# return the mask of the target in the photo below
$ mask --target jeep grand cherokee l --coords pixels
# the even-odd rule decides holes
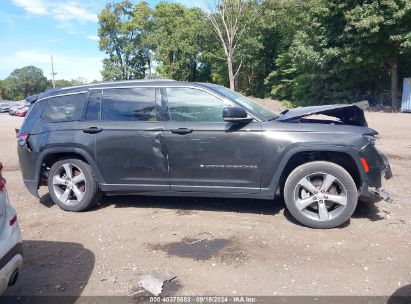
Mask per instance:
[[[18,151],[24,182],[30,192],[37,197],[39,185],[47,185],[52,199],[61,208],[68,211],[82,211],[96,204],[101,198],[102,193],[109,195],[123,194],[252,198],[273,200],[275,196],[283,196],[288,210],[302,224],[316,228],[329,228],[339,226],[350,218],[359,200],[376,201],[383,174],[390,179],[391,171],[387,159],[375,146],[376,131],[367,127],[363,111],[355,105],[335,105],[299,108],[278,115],[244,96],[223,87],[211,84],[157,80],[105,83],[57,89],[28,97],[27,101],[33,104],[18,134]],[[330,119],[316,119],[314,114],[323,114]]]

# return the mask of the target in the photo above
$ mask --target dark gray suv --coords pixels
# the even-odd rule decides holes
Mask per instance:
[[[52,200],[66,211],[82,211],[96,204],[104,193],[108,195],[124,194],[182,196],[194,196],[272,199],[276,196],[283,196],[289,212],[302,224],[316,228],[329,228],[339,226],[350,218],[359,200],[374,201],[379,200],[382,177],[388,178],[392,176],[388,160],[375,146],[376,131],[367,127],[363,111],[355,105],[335,105],[299,108],[278,115],[244,96],[223,87],[211,84],[158,80],[105,83],[51,90],[26,99],[33,105],[17,135],[19,156],[24,182],[31,194],[38,196],[39,185],[47,185]]]

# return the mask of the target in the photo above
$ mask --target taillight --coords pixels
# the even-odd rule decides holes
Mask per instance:
[[[16,136],[16,137],[18,140],[27,141],[30,135],[30,133],[18,133]]]
[[[1,162],[0,163],[0,191],[1,191],[5,188],[6,182],[6,181],[2,176],[2,172],[3,166]]]
[[[13,226],[17,221],[17,215],[14,215],[14,217],[10,219],[9,224],[11,226]]]

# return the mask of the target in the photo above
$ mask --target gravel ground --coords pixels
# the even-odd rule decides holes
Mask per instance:
[[[360,204],[350,222],[338,229],[316,230],[303,227],[293,222],[280,199],[274,202],[257,200],[144,197],[116,197],[104,198],[100,206],[83,213],[67,213],[51,203],[45,188],[41,189],[42,199],[31,197],[24,187],[19,169],[14,131],[22,122],[21,118],[0,115],[0,159],[5,166],[4,175],[8,182],[9,196],[18,213],[24,241],[25,264],[17,284],[7,291],[6,295],[144,295],[138,283],[140,277],[156,270],[172,271],[178,277],[166,286],[164,294],[171,295],[376,295],[389,296],[399,289],[410,292],[411,276],[411,191],[410,185],[411,165],[411,114],[374,113],[366,113],[370,126],[380,131],[379,146],[391,160],[394,177],[385,184],[395,203]],[[212,233],[214,237],[207,241],[187,246],[181,239],[202,232]]]

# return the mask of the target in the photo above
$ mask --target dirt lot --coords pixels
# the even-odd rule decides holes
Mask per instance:
[[[67,213],[52,204],[45,188],[41,190],[41,200],[32,197],[24,187],[19,169],[14,132],[23,119],[0,114],[0,159],[4,164],[10,198],[17,210],[24,240],[25,264],[17,285],[7,291],[7,295],[123,295],[142,294],[138,284],[140,277],[157,269],[172,271],[178,278],[165,288],[167,295],[390,295],[400,288],[411,285],[411,152],[411,114],[366,113],[370,126],[380,131],[379,147],[385,152],[391,161],[394,177],[386,183],[386,189],[391,193],[394,203],[360,204],[351,221],[341,228],[329,230],[314,230],[297,225],[284,209],[284,202],[232,199],[204,199],[145,197],[116,197],[104,198],[102,205],[85,213]],[[211,240],[193,245],[185,245],[181,239],[200,232],[209,232],[215,235]]]

